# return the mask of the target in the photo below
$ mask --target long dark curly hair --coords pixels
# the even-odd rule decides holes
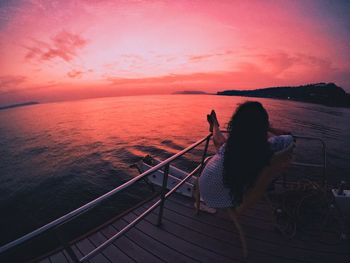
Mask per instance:
[[[226,187],[230,188],[233,205],[238,206],[242,202],[244,193],[253,185],[262,169],[268,164],[272,155],[272,151],[269,146],[268,139],[269,119],[268,114],[260,102],[248,101],[239,106],[233,115],[228,125],[229,136],[226,143],[224,157],[223,181]]]

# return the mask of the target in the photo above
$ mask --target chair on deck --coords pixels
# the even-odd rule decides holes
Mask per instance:
[[[265,193],[267,188],[271,182],[273,178],[281,174],[286,167],[287,167],[291,160],[294,145],[291,146],[282,151],[276,153],[271,157],[270,165],[264,168],[261,173],[258,177],[253,187],[244,195],[243,200],[240,206],[235,208],[227,208],[225,209],[232,220],[239,233],[243,251],[244,258],[248,258],[248,253],[247,244],[244,232],[242,227],[239,221],[239,216],[243,214],[246,210],[253,207],[258,201],[262,199]],[[196,206],[195,204],[196,214],[200,213],[199,212],[200,202],[200,197],[199,184],[197,179],[195,195]],[[209,157],[205,160],[204,164],[205,166],[211,157]]]

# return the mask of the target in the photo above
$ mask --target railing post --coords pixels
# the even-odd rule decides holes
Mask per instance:
[[[162,186],[160,199],[161,201],[160,205],[159,206],[159,213],[158,217],[157,226],[160,226],[162,222],[163,208],[164,208],[165,196],[167,187],[167,183],[168,179],[169,169],[170,163],[169,163],[165,166],[164,170]]]
[[[328,179],[326,173],[327,158],[326,149],[326,145],[324,141],[321,141],[323,146],[323,187],[327,188],[328,184],[328,180],[326,179]]]
[[[201,167],[199,172],[199,176],[204,168],[203,165],[204,167],[204,162],[207,155],[207,151],[208,149],[209,143],[211,136],[208,136],[207,140],[206,141],[204,150],[201,162]]]
[[[207,153],[208,148],[210,139],[212,135],[211,133],[207,138],[206,141],[203,153],[199,171],[197,178],[195,179],[196,181],[194,189],[195,207],[195,213],[197,216],[200,210],[200,197],[199,182],[199,178],[204,168],[204,164]]]

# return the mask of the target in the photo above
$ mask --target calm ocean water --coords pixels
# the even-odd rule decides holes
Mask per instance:
[[[142,156],[149,154],[164,159],[206,135],[208,130],[206,114],[215,108],[223,129],[228,121],[237,105],[248,98],[207,95],[159,95],[151,96],[118,97],[45,104],[0,111],[0,207],[1,215],[0,219],[1,233],[0,244],[3,244],[40,226],[74,209],[119,185],[138,173],[128,166],[139,160]],[[350,177],[350,109],[325,107],[325,106],[267,99],[252,99],[262,102],[269,112],[271,123],[277,128],[282,128],[296,134],[320,137],[327,142],[328,165],[327,172],[332,181]],[[320,147],[312,143],[301,145],[297,159],[316,161],[320,156]],[[131,200],[135,200],[142,197],[135,189],[132,193],[127,191],[109,207],[117,212],[120,206],[127,207]],[[188,164],[200,153],[194,152],[182,161]]]

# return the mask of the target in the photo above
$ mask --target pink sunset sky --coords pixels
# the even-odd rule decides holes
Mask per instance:
[[[54,0],[14,0],[0,2],[0,105],[32,100],[43,101],[54,101],[96,97],[141,94],[171,93],[177,90],[200,90],[211,92],[228,89],[251,89],[271,86],[294,85],[316,82],[333,82],[350,92],[350,1],[344,1],[190,1],[162,1]]]

